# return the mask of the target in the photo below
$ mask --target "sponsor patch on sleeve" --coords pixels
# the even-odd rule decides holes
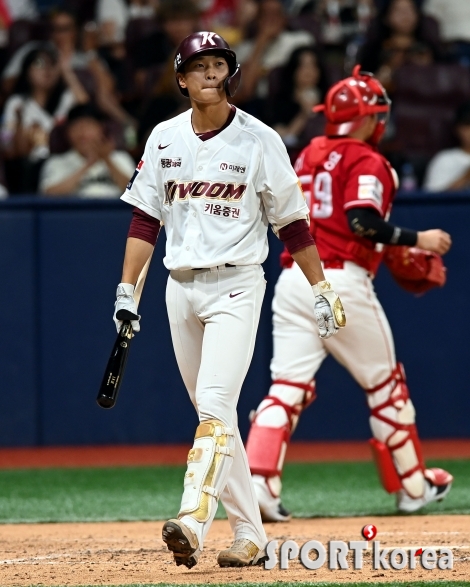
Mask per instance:
[[[373,200],[381,209],[383,202],[383,185],[381,181],[375,176],[371,175],[359,175],[358,196],[358,200]]]
[[[142,168],[144,164],[144,160],[142,159],[141,159],[136,168],[133,175],[128,183],[126,187],[127,191],[131,189],[134,182],[139,173],[139,172]]]

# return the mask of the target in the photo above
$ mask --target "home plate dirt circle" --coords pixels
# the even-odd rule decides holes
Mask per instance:
[[[418,563],[416,569],[388,570],[373,570],[370,551],[365,551],[363,570],[353,570],[351,562],[349,570],[329,570],[327,564],[315,571],[307,570],[297,561],[291,562],[288,570],[275,569],[268,571],[262,567],[227,569],[219,568],[216,562],[217,552],[230,545],[232,538],[227,520],[214,521],[198,565],[190,570],[175,565],[161,538],[162,522],[83,523],[43,524],[12,524],[0,525],[0,573],[2,586],[24,586],[41,584],[45,586],[72,585],[120,585],[140,583],[205,584],[244,581],[251,583],[285,581],[332,581],[343,582],[362,581],[374,584],[390,581],[407,581],[430,580],[465,581],[470,577],[470,516],[429,516],[308,519],[296,519],[288,523],[266,525],[268,537],[282,542],[288,539],[295,540],[300,546],[308,540],[318,540],[326,546],[329,540],[362,540],[361,531],[367,523],[376,526],[381,548],[451,548],[454,556],[453,570],[424,570]]]

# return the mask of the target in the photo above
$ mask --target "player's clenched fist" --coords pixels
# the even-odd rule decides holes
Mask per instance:
[[[334,291],[328,281],[322,281],[312,286],[315,297],[315,303],[314,310],[319,330],[319,334],[320,338],[328,338],[337,333],[340,328],[346,326],[346,318],[342,304],[340,299]]]
[[[113,318],[118,332],[120,332],[121,327],[124,320],[130,320],[134,332],[140,332],[140,326],[139,321],[141,316],[137,314],[137,306],[134,297],[134,285],[126,283],[120,283],[117,288],[116,295],[115,310]]]
[[[427,231],[418,232],[416,247],[443,255],[447,253],[450,248],[452,243],[450,235],[446,232],[440,229],[425,230]]]

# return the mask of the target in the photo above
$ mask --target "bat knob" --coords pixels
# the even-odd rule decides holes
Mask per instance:
[[[140,316],[133,313],[128,310],[124,309],[121,309],[117,311],[116,316],[117,320],[124,321],[140,320]]]
[[[103,395],[99,395],[96,400],[99,406],[105,409],[109,409],[115,406],[115,398]]]

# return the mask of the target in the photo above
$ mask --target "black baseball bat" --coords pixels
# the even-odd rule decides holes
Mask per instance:
[[[139,318],[134,313],[121,309],[116,313],[116,319],[124,321],[115,341],[103,378],[96,400],[99,406],[106,409],[112,408],[116,403],[119,391],[122,381],[131,343],[133,331],[131,321]],[[151,260],[151,254],[139,275],[134,292],[134,299],[137,310]]]
[[[131,314],[126,310],[121,310],[117,313],[116,318],[124,320],[116,339],[104,373],[102,381],[96,400],[99,406],[106,409],[112,408],[116,403],[123,377],[129,353],[133,329],[128,314]]]

